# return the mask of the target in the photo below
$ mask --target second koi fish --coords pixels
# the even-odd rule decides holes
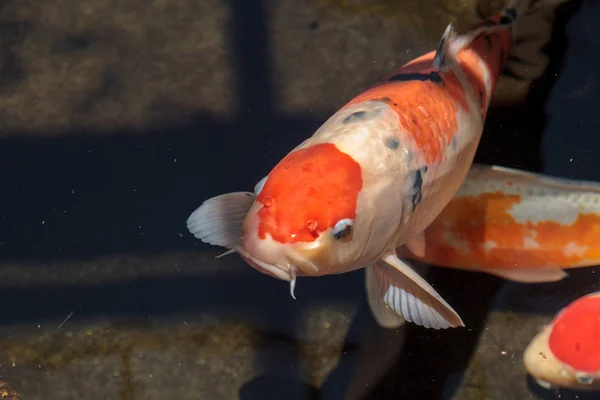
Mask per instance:
[[[422,232],[438,215],[456,193],[471,166],[483,129],[485,118],[497,80],[505,67],[517,74],[540,69],[538,63],[545,57],[532,49],[541,50],[548,27],[547,15],[560,0],[518,0],[512,2],[504,11],[482,22],[464,34],[456,34],[450,24],[442,36],[438,49],[413,60],[373,87],[356,96],[332,116],[310,137],[290,152],[256,185],[254,193],[242,192],[228,193],[207,200],[188,217],[187,228],[202,241],[230,249],[259,271],[289,282],[292,296],[298,276],[319,276],[344,273],[363,268],[367,270],[367,293],[371,309],[380,325],[387,327],[400,326],[405,320],[433,329],[465,326],[460,316],[420,275],[396,256],[396,248],[405,245],[417,252],[422,242]]]
[[[562,269],[600,265],[600,182],[591,182],[552,177],[508,168],[473,164],[462,186],[446,207],[425,230],[424,239],[417,253],[406,248],[400,248],[397,253],[402,258],[416,259],[433,265],[488,273],[507,279],[520,282],[548,282],[560,280],[568,275]]]
[[[600,391],[600,292],[595,292],[581,297],[565,307],[555,316],[551,323],[547,325],[531,340],[523,355],[523,362],[526,369],[539,385],[547,389],[556,388],[567,388],[586,391]]]

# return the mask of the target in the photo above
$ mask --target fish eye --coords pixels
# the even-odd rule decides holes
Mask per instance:
[[[264,186],[265,183],[268,177],[268,175],[263,178],[255,185],[254,190],[255,195],[258,196]]]
[[[587,374],[581,373],[577,373],[576,375],[576,379],[578,383],[586,385],[589,385],[593,383],[594,381],[594,377]]]
[[[354,222],[350,219],[343,219],[339,221],[338,221],[333,228],[332,233],[334,239],[338,240],[343,238],[349,235],[351,231],[353,223]]]

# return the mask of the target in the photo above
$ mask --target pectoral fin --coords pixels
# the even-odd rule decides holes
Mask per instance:
[[[525,269],[503,270],[498,269],[492,270],[486,270],[486,272],[504,279],[506,279],[522,283],[544,283],[560,281],[569,275],[563,270],[559,268],[555,268],[553,269]]]
[[[394,254],[390,253],[381,258],[373,267],[373,271],[382,290],[383,302],[408,321],[427,328],[442,329],[453,327],[464,326],[463,321],[453,308],[419,275],[409,266],[402,261]]]
[[[386,284],[385,275],[380,273],[378,274],[376,270],[378,267],[375,265],[371,265],[365,268],[365,283],[366,287],[368,304],[376,322],[382,327],[388,329],[396,329],[405,324],[406,320],[383,301],[383,295],[388,288],[383,286]]]
[[[239,244],[241,235],[241,227],[244,219],[255,199],[254,194],[250,192],[233,192],[214,197],[207,200],[190,215],[187,221],[187,228],[195,237],[206,243],[232,249]]]

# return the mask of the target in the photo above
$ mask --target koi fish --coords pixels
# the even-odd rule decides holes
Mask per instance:
[[[423,246],[417,255],[405,247],[397,250],[398,257],[422,261],[431,265],[483,272],[518,282],[550,282],[560,280],[567,276],[563,269],[600,265],[600,183],[564,179],[503,167],[473,164],[465,180],[457,193],[434,221],[425,229]]]
[[[262,273],[290,282],[290,292],[293,299],[297,277],[339,274],[365,268],[368,301],[377,322],[384,327],[397,327],[408,321],[427,328],[440,329],[464,326],[462,319],[431,285],[396,255],[395,249],[405,245],[417,253],[424,240],[422,232],[438,215],[457,192],[473,161],[496,82],[505,66],[515,74],[531,72],[544,56],[531,51],[532,46],[544,46],[536,26],[547,28],[546,10],[557,0],[539,0],[531,8],[529,0],[515,0],[502,12],[483,21],[464,34],[457,34],[450,23],[442,36],[437,49],[407,63],[398,70],[351,100],[330,117],[313,135],[288,153],[255,187],[254,192],[227,193],[207,200],[191,214],[187,221],[188,230],[203,242],[228,248],[224,254],[237,253],[250,265]],[[518,53],[519,57],[509,59],[509,55]]]
[[[560,311],[549,325],[545,326],[532,340],[524,352],[523,361],[527,372],[544,388],[560,387],[581,390],[595,391],[600,389],[600,292],[595,292],[579,298]]]

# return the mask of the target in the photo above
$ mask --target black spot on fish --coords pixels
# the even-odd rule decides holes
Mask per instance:
[[[385,103],[389,105],[393,105],[395,107],[399,106],[398,105],[398,103],[393,101],[388,97],[382,97],[377,100]]]
[[[421,168],[414,173],[412,190],[411,203],[413,207],[411,211],[414,211],[416,207],[420,202],[422,198],[422,188],[423,182]],[[427,171],[427,167],[423,167],[423,173]]]
[[[385,145],[390,149],[394,150],[398,148],[400,144],[399,140],[395,137],[388,137],[390,138],[386,139]]]
[[[348,124],[349,123],[354,122],[357,120],[364,118],[367,113],[364,111],[358,111],[346,117],[343,121],[344,124]]]
[[[423,73],[402,73],[394,75],[390,77],[385,80],[386,82],[391,81],[430,81],[436,83],[444,83],[438,71],[433,71],[427,74]]]
[[[502,16],[499,22],[499,24],[503,25],[507,25],[512,23],[513,21],[513,19],[508,16]]]

